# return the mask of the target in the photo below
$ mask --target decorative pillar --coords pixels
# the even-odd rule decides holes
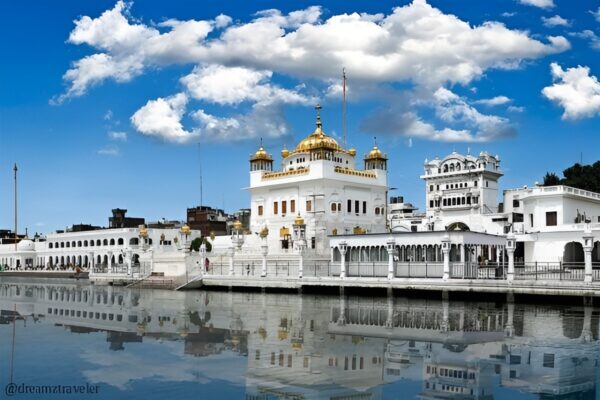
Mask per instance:
[[[584,282],[591,283],[593,279],[592,276],[592,252],[594,244],[593,240],[594,238],[591,231],[589,225],[587,225],[583,237],[583,244],[585,267],[585,275]]]
[[[442,239],[443,264],[443,280],[445,281],[450,278],[450,249],[451,247],[449,235],[446,233]]]
[[[127,273],[129,276],[133,275],[132,264],[132,250],[128,248],[125,253],[125,262],[127,266]]]
[[[511,233],[507,236],[506,249],[508,256],[508,266],[507,281],[511,283],[514,279],[514,255],[516,248],[516,240],[514,235],[515,234]]]
[[[303,254],[306,247],[306,240],[305,235],[306,229],[306,225],[303,218],[299,215],[296,217],[292,226],[293,230],[294,247],[299,256],[299,262],[298,277],[301,278],[303,277]]]
[[[386,241],[386,246],[388,254],[388,280],[389,280],[393,279],[394,275],[394,267],[395,245],[395,240],[391,237]]]
[[[465,245],[464,243],[460,245],[460,261],[461,263],[465,263]]]
[[[343,278],[342,279],[346,277],[346,267],[345,256],[347,249],[347,242],[343,241],[339,243],[338,248],[340,252],[341,256],[340,265],[340,278]]]
[[[113,255],[112,251],[110,251],[107,253],[108,263],[108,271],[111,272],[112,272],[112,255]]]
[[[260,236],[262,241],[261,244],[262,266],[261,273],[261,277],[266,277],[267,275],[267,260],[268,248],[268,244],[267,240],[269,231],[267,227],[265,226],[260,232]]]

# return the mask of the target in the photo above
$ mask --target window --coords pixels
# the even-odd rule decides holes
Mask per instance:
[[[285,215],[287,212],[287,203],[286,201],[282,201],[281,206],[282,211],[282,215]]]
[[[278,213],[278,202],[274,202],[273,205],[273,214],[277,215]]]
[[[307,212],[311,212],[312,210],[312,202],[311,200],[307,200],[306,203],[306,210]]]
[[[546,226],[556,226],[557,224],[557,212],[555,211],[551,212],[546,212]]]
[[[356,200],[355,199],[354,210],[355,208],[355,213],[358,214],[360,209],[360,201]]]
[[[518,208],[520,205],[520,203],[518,199],[513,199],[513,206],[514,208]]]
[[[543,358],[543,367],[550,368],[554,368],[554,363],[555,355],[551,353],[544,353]]]
[[[530,226],[533,227],[534,225],[534,218],[533,214],[529,214],[530,220]]]
[[[363,214],[366,214],[367,210],[367,202],[365,201],[363,201],[363,208],[362,210]]]
[[[430,185],[430,191],[433,191],[434,190],[434,186],[432,185]]]
[[[430,200],[429,205],[430,208],[433,208],[434,207],[433,203],[434,204],[433,200]],[[376,214],[378,214],[378,210],[376,207]]]
[[[341,212],[341,202],[338,202],[337,205],[337,211],[340,212]]]
[[[334,213],[337,211],[337,204],[335,203],[331,203],[330,208],[331,208],[331,212]]]
[[[474,181],[474,187],[477,187],[478,185],[478,181]]]
[[[290,211],[293,215],[296,212],[295,207],[295,200],[290,200]]]
[[[487,188],[488,186],[489,188],[489,181],[486,180],[485,183]]]
[[[351,213],[352,209],[352,202],[349,198],[347,201],[347,212],[350,213]]]
[[[317,238],[313,237],[311,239],[311,248],[314,249],[316,248],[316,239]]]
[[[258,215],[261,216],[263,215],[263,207],[264,206],[260,205],[258,207]]]

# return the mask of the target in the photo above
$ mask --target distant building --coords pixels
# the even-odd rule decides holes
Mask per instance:
[[[209,235],[214,232],[216,236],[228,234],[227,225],[227,221],[228,217],[222,209],[217,209],[207,206],[201,205],[197,207],[187,209],[187,224],[192,229],[201,231],[203,235]]]
[[[71,232],[82,232],[89,231],[98,230],[102,229],[102,227],[89,224],[73,224],[71,228],[66,231]]]
[[[109,217],[109,228],[135,228],[146,223],[144,218],[126,217],[127,210],[118,208],[112,210],[113,217]]]

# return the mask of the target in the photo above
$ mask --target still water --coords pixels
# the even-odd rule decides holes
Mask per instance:
[[[597,399],[599,310],[582,303],[568,306],[521,304],[512,301],[480,302],[420,298],[301,295],[202,291],[184,292],[92,286],[84,282],[43,281],[28,284],[16,279],[0,281],[0,398],[70,399],[162,399],[183,398],[206,399],[413,399]],[[23,394],[27,390],[58,386],[63,394]],[[85,392],[64,392],[75,385]],[[5,389],[11,380],[15,394]]]

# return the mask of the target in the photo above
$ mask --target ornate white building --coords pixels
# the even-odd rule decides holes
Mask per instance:
[[[293,150],[283,149],[281,153],[281,169],[273,170],[273,158],[262,145],[250,158],[250,173],[251,217],[249,231],[236,236],[240,257],[251,256],[253,251],[266,245],[270,257],[293,255],[300,249],[310,258],[330,258],[330,249],[328,235],[355,233],[382,233],[386,231],[387,156],[376,146],[364,156],[362,169],[356,161],[356,149],[344,149],[338,142],[323,131],[318,105],[317,108],[316,130],[301,140]],[[224,250],[232,246],[230,238],[216,238],[214,248]]]

